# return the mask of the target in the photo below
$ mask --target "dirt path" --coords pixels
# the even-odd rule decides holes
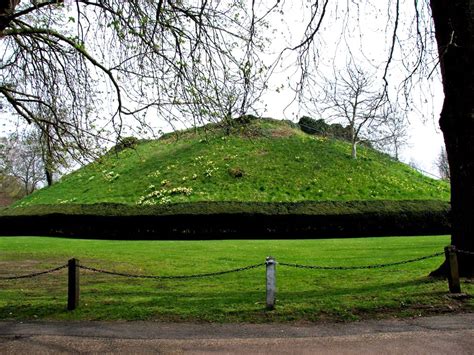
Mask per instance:
[[[266,324],[262,325],[242,324],[184,324],[149,322],[13,322],[6,321],[0,322],[0,353],[69,353],[73,352],[86,353],[151,353],[178,354],[182,353],[257,354],[335,354],[458,354],[474,354],[474,313],[397,320],[367,321],[341,324],[337,323],[306,325],[298,325]]]

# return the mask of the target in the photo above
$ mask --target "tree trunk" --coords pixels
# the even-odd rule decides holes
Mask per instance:
[[[350,127],[351,140],[352,148],[351,156],[353,159],[357,159],[357,136],[356,131],[354,126],[355,124],[355,113],[354,113]]]
[[[431,5],[439,54],[445,98],[440,119],[440,126],[444,136],[451,175],[452,238],[452,244],[461,250],[474,252],[474,105],[474,67],[473,63],[474,53],[474,0],[431,0]],[[474,256],[459,253],[459,266],[461,276],[474,276]],[[443,265],[431,275],[444,275],[447,266]]]
[[[16,7],[20,2],[20,0],[3,0],[0,4],[0,36],[1,38],[2,33],[5,29],[10,23],[10,16],[13,14]]]
[[[52,186],[53,182],[53,174],[47,166],[45,169],[45,173],[47,184],[48,186]]]
[[[353,159],[357,159],[357,142],[352,141],[354,142],[352,142],[352,147],[351,156]]]

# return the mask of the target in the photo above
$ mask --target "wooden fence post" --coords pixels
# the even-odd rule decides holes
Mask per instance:
[[[77,308],[79,304],[79,266],[78,268],[79,261],[74,258],[68,261],[68,301],[67,310],[73,310]]]
[[[446,246],[445,251],[446,260],[448,267],[448,277],[449,291],[452,293],[461,293],[459,274],[458,264],[456,250],[456,246]]]
[[[270,256],[266,258],[266,305],[267,309],[272,310],[275,308],[276,296],[276,262],[273,257]]]

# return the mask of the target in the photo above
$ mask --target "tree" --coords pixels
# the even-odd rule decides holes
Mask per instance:
[[[0,167],[0,206],[7,206],[25,196],[23,187],[19,180],[13,176],[5,175]],[[7,139],[3,137],[0,137],[0,152],[3,151],[4,148],[7,143]],[[0,157],[2,156],[1,152]]]
[[[408,140],[407,123],[405,115],[392,106],[386,105],[383,109],[382,117],[386,118],[382,126],[377,127],[377,131],[373,133],[375,139],[373,143],[375,147],[392,155],[397,160],[399,160],[401,148],[408,144]],[[369,137],[373,135],[369,133]]]
[[[415,80],[428,80],[436,70],[432,68],[433,63],[440,66],[444,95],[444,101],[439,123],[444,136],[450,169],[451,181],[452,232],[451,243],[461,250],[474,252],[474,203],[474,146],[472,142],[474,138],[474,100],[474,67],[472,63],[474,48],[474,6],[473,0],[438,0],[406,2],[402,0],[396,0],[387,4],[386,36],[389,40],[385,62],[381,67],[385,86],[384,93],[389,96],[391,89],[390,84],[390,69],[395,62],[401,62],[406,74],[399,90],[395,90],[397,95],[402,94],[410,106],[409,94]],[[318,34],[323,31],[323,23],[329,11],[328,6],[333,0],[313,1],[309,8],[310,16],[302,41],[291,49],[298,51],[298,62],[301,67],[301,80],[296,89],[304,91],[308,77],[314,69],[314,60],[318,61],[321,50]],[[338,44],[347,42],[347,33],[355,29],[347,25],[351,17],[357,20],[361,4],[357,2],[347,2],[343,16],[338,16],[344,23],[344,29]],[[474,276],[474,260],[471,255],[459,253],[460,274],[464,276]],[[431,33],[434,33],[437,45],[437,57],[434,61],[430,56]],[[448,267],[444,264],[431,275],[445,275]],[[403,24],[413,35],[402,38],[400,28]],[[375,2],[368,2],[369,7],[375,8]]]
[[[261,78],[263,66],[255,51],[262,41],[256,28],[264,18],[257,18],[252,6],[248,8],[240,1],[217,2],[169,1],[115,0],[71,1],[69,6],[58,0],[35,1],[13,0],[0,3],[0,34],[1,38],[0,95],[11,110],[29,123],[35,123],[48,138],[50,146],[59,146],[71,154],[79,152],[86,156],[96,147],[118,140],[129,130],[153,133],[153,125],[145,119],[152,114],[173,125],[189,122],[197,125],[223,117],[239,116],[245,113],[258,97],[263,85]]]
[[[437,160],[436,163],[440,176],[443,180],[450,181],[450,171],[448,159],[447,157],[447,153],[445,148],[442,148],[439,155]]]
[[[472,217],[474,213],[474,147],[472,143],[474,138],[474,88],[474,67],[471,62],[474,57],[474,2],[470,0],[431,0],[432,16],[434,23],[445,98],[440,118],[440,126],[444,136],[450,171],[452,219],[452,244],[460,249],[474,252],[474,221]],[[474,276],[474,259],[471,255],[459,254],[460,274],[467,276]],[[438,273],[443,273],[446,266],[442,266]]]
[[[335,81],[327,80],[327,85],[324,89],[325,93],[323,100],[324,112],[329,114],[329,117],[345,123],[349,129],[352,148],[351,155],[353,159],[357,159],[357,144],[363,141],[367,142],[384,139],[386,137],[374,136],[374,132],[380,132],[380,128],[387,122],[388,117],[387,112],[384,107],[387,103],[383,93],[374,91],[374,78],[364,73],[358,66],[348,64],[344,72],[335,76]]]
[[[0,148],[0,172],[5,176],[12,176],[22,183],[25,195],[31,194],[45,178],[44,171],[44,164],[42,158],[42,149],[36,132],[29,132],[22,135],[16,134],[11,134],[4,142]]]
[[[37,142],[33,143],[38,145],[41,151],[41,158],[43,165],[45,180],[48,186],[52,185],[56,176],[60,175],[63,170],[69,167],[69,162],[68,156],[76,160],[81,160],[76,157],[81,154],[80,148],[78,148],[78,145],[71,142],[66,146],[62,144],[55,144],[54,138],[56,138],[56,142],[62,138],[55,129],[54,124],[50,123],[47,116],[48,112],[39,105],[37,105],[35,114],[42,120],[43,124],[36,128],[36,134],[30,138],[37,138]],[[56,114],[61,117],[67,116],[67,113],[63,110],[57,109]],[[56,102],[55,98],[52,98],[52,103]]]

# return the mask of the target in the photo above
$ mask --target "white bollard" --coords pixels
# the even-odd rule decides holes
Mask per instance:
[[[266,305],[267,309],[272,310],[275,308],[276,296],[276,262],[273,257],[270,256],[266,258]]]

